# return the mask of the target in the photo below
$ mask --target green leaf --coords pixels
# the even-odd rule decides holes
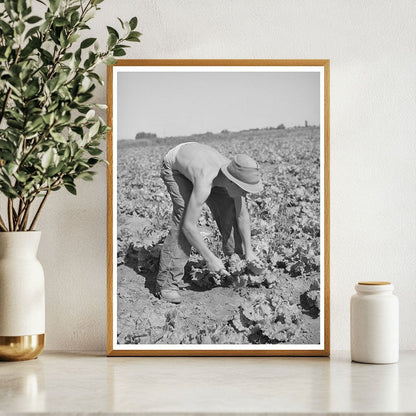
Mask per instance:
[[[29,176],[22,172],[16,172],[15,171],[14,176],[18,181],[22,183],[26,182]]]
[[[66,160],[67,159],[70,157],[70,152],[71,152],[69,147],[66,147],[64,151],[64,153],[62,159]]]
[[[29,38],[29,42],[27,44],[23,49],[21,52],[20,57],[19,59],[23,61],[27,61],[31,59],[33,56],[34,51],[40,47],[41,46],[41,42],[39,38],[35,37],[26,36],[28,35],[26,34],[30,32],[30,30],[26,33],[25,38]]]
[[[67,139],[60,133],[59,132],[51,131],[50,133],[54,140],[59,143],[63,143],[65,144],[67,143]]]
[[[112,57],[108,57],[103,60],[103,62],[104,64],[109,65],[113,65],[117,63],[117,59],[116,59]]]
[[[49,167],[46,171],[45,176],[51,178],[49,177],[53,177],[59,173],[61,171],[63,163],[59,163],[59,165],[55,167]]]
[[[123,48],[116,47],[113,52],[113,55],[118,57],[119,56],[125,56],[126,54],[126,53]]]
[[[13,31],[11,26],[7,24],[4,20],[0,19],[0,28],[3,33],[7,35],[8,34],[12,34]]]
[[[53,14],[54,13],[56,12],[59,6],[60,0],[49,0],[50,10],[51,10]]]
[[[85,172],[80,173],[77,178],[84,179],[82,180],[88,181],[92,181],[93,179],[93,175],[96,173],[94,172],[85,171]]]
[[[40,50],[42,61],[46,64],[52,64],[53,62],[53,58],[52,54],[48,51],[44,49],[42,49]]]
[[[27,5],[25,0],[17,0],[17,9],[18,13],[22,13],[26,8],[27,10]]]
[[[129,22],[130,29],[133,30],[137,27],[138,20],[137,17],[133,17]]]
[[[18,165],[17,164],[13,162],[10,162],[6,164],[5,167],[4,167],[9,176],[13,175],[16,171],[18,167]]]
[[[68,52],[64,54],[61,59],[62,61],[66,61],[71,59],[73,58],[73,54],[69,52]]]
[[[8,184],[4,183],[3,182],[0,186],[1,192],[5,194],[6,197],[10,198],[14,198],[18,196],[17,192],[10,186]]]
[[[91,138],[95,136],[98,132],[100,127],[100,123],[98,120],[90,129],[88,133],[89,137]]]
[[[57,88],[59,80],[59,76],[56,76],[50,80],[47,85],[52,93],[55,92],[55,91]]]
[[[110,34],[107,41],[108,49],[112,49],[116,44],[118,40],[117,36],[116,36],[112,33],[110,33]]]
[[[21,21],[19,21],[16,26],[16,33],[19,35],[23,34],[24,30],[25,30],[25,26],[23,22]]]
[[[57,126],[65,126],[68,121],[69,123],[71,116],[71,115],[68,111],[68,113],[61,112],[61,113],[57,121]]]
[[[107,30],[110,36],[112,33],[116,38],[117,39],[121,38],[120,37],[117,31],[113,28],[109,26],[107,26]]]
[[[84,130],[80,127],[74,126],[72,126],[72,131],[78,135],[81,136],[84,134],[83,131]]]
[[[93,8],[89,10],[84,17],[83,20],[84,23],[88,21],[93,18],[95,14],[95,10]],[[84,24],[85,25],[81,25],[80,28],[85,29],[83,28],[89,29],[89,27],[88,26]]]
[[[70,25],[70,23],[66,18],[62,17],[56,17],[58,18],[54,19],[54,26],[59,27]]]
[[[42,116],[41,116],[46,125],[52,125],[52,124],[54,120],[54,116],[55,116],[54,112],[51,112],[46,114]]]
[[[22,12],[22,17],[26,18],[26,16],[31,15],[32,11],[32,8],[30,7],[25,6]]]
[[[89,158],[87,162],[89,165],[91,167],[97,164],[100,160],[101,159],[93,158]]]
[[[76,11],[72,13],[70,17],[71,27],[74,27],[77,23],[79,20],[80,15],[78,15],[80,14]]]
[[[75,33],[76,34],[71,35],[68,40],[69,44],[71,44],[77,41],[80,37],[80,35]]]
[[[142,33],[136,32],[131,32],[129,36],[125,39],[128,41],[133,42],[140,42],[139,36],[140,38],[141,34]]]
[[[40,131],[43,127],[44,123],[42,118],[40,117],[36,117],[32,122],[32,120],[27,123],[26,125],[25,132],[29,134],[34,132],[36,131]]]
[[[9,142],[4,140],[0,140],[0,146],[2,157],[3,159],[4,150],[10,151],[10,152],[14,150],[15,148],[12,143]]]
[[[68,44],[67,37],[66,39],[65,31],[62,30],[60,33],[59,38],[59,43],[62,48],[65,48]]]
[[[42,18],[38,16],[31,16],[25,21],[30,24],[34,24],[42,20]]]
[[[10,18],[10,19],[14,20],[16,9],[16,2],[14,1],[9,0],[5,0],[4,3],[5,8],[7,13]]]
[[[25,90],[24,93],[25,98],[30,98],[36,95],[38,91],[38,85],[36,84],[31,84],[27,85]]]
[[[86,114],[85,118],[88,120],[92,119],[93,117],[94,119],[95,114],[95,110],[91,109],[92,110],[89,110]]]
[[[54,148],[49,148],[43,155],[41,161],[41,165],[43,169],[47,169],[51,164],[53,162],[54,156]]]
[[[92,147],[87,149],[89,153],[93,156],[97,156],[101,154],[102,152],[102,150],[98,148],[94,148]]]
[[[76,102],[80,104],[81,104],[87,101],[91,98],[92,98],[92,94],[79,94],[75,101]]]
[[[71,184],[66,183],[65,185],[64,183],[65,188],[72,194],[75,195],[77,194],[75,186]]]
[[[88,169],[91,167],[83,160],[78,160],[76,170],[80,172]]]
[[[71,100],[72,98],[72,96],[69,90],[66,86],[61,86],[58,91],[58,93],[61,98],[65,100]]]
[[[96,80],[102,85],[104,85],[104,83],[100,76],[96,73],[91,73],[90,71],[89,76],[89,77]]]
[[[84,49],[89,47],[98,39],[94,38],[88,38],[84,40],[83,40],[80,45],[81,49]]]
[[[128,37],[129,38],[134,38],[138,39],[142,34],[141,32],[135,31],[131,31]]]
[[[21,130],[19,129],[23,129],[23,122],[21,122],[11,119],[7,120],[8,127],[12,127]]]
[[[12,51],[12,49],[10,45],[8,45],[4,53],[4,58],[9,59],[10,55]]]

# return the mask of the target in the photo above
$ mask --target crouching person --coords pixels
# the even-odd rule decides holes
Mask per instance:
[[[191,142],[181,144],[170,150],[163,159],[161,175],[172,200],[173,208],[171,228],[162,248],[159,270],[157,281],[160,297],[168,302],[181,303],[178,285],[183,278],[184,268],[189,258],[192,246],[203,256],[210,271],[221,273],[225,268],[223,262],[210,251],[198,230],[197,225],[204,202],[209,206],[221,234],[224,254],[229,255],[236,253],[250,261],[255,261],[256,257],[251,247],[250,220],[246,202],[246,193],[258,193],[263,189],[258,164],[250,156],[238,154],[231,161],[212,147],[203,144]]]

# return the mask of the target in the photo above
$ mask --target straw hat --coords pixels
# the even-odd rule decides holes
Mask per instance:
[[[248,155],[238,154],[227,164],[221,167],[221,170],[228,179],[236,184],[245,191],[249,193],[258,193],[262,191],[263,187],[260,175],[258,163]]]

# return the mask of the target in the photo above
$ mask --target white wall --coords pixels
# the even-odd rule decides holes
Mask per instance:
[[[261,59],[310,58],[329,58],[331,62],[331,345],[333,349],[349,349],[349,299],[357,280],[390,280],[395,284],[401,305],[401,349],[416,349],[416,219],[416,24],[416,2],[412,0],[255,0],[203,0],[126,1],[106,0],[92,27],[94,34],[104,43],[107,24],[115,25],[116,15],[126,20],[136,14],[139,19],[139,30],[143,32],[142,43],[130,49],[127,58],[257,58]],[[47,297],[47,350],[104,350],[106,333],[106,193],[105,167],[101,167],[96,182],[80,184],[78,198],[63,192],[52,196],[39,225],[44,232],[39,256],[45,268]],[[105,88],[97,93],[97,101],[105,102]]]

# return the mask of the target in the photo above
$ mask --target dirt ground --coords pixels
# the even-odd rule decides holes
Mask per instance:
[[[159,299],[155,295],[155,274],[141,274],[125,264],[117,268],[118,282],[118,344],[243,344],[276,343],[303,344],[319,344],[319,312],[307,295],[320,276],[312,276],[293,278],[287,275],[281,275],[278,286],[273,288],[260,287],[226,287],[220,286],[205,290],[198,287],[188,280],[181,291],[182,301],[181,305],[175,305]],[[288,299],[288,303],[279,309],[279,302],[283,299]],[[270,322],[275,333],[279,333],[280,337],[270,335]],[[292,309],[291,316],[287,320],[287,308]]]

